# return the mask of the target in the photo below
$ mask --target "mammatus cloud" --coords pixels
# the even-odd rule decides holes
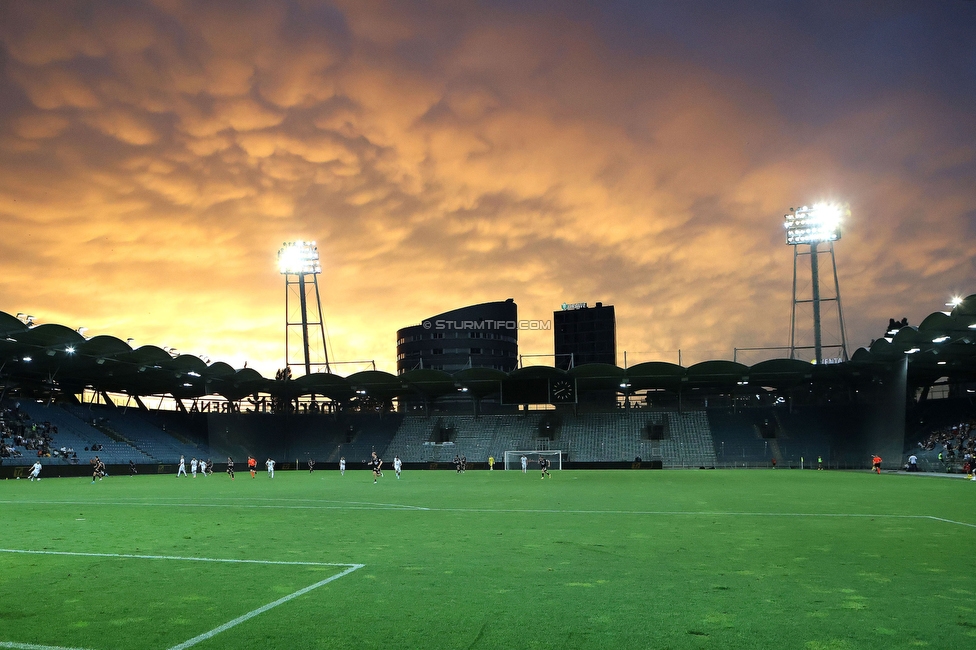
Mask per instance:
[[[463,304],[514,297],[526,318],[548,318],[561,302],[598,301],[617,305],[619,363],[675,358],[680,347],[684,363],[730,356],[733,347],[780,346],[788,341],[792,252],[784,243],[780,218],[789,207],[826,198],[851,202],[853,215],[836,250],[849,335],[853,345],[866,345],[892,316],[917,320],[940,307],[950,291],[973,291],[974,118],[958,97],[920,90],[901,77],[871,92],[843,94],[827,117],[812,118],[784,102],[784,73],[761,84],[762,56],[714,64],[691,43],[671,41],[659,16],[651,16],[659,46],[640,49],[609,40],[605,27],[623,8],[589,9],[568,17],[547,9],[392,3],[162,2],[6,3],[0,10],[0,229],[0,309],[180,349],[255,367],[268,375],[283,363],[284,286],[273,259],[283,240],[316,239],[323,258],[322,297],[335,357],[373,360],[392,370],[396,329]],[[551,336],[525,333],[521,347],[525,353],[551,353]],[[723,31],[762,34],[761,15]]]

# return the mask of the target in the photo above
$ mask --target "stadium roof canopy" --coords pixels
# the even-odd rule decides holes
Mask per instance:
[[[892,363],[907,357],[910,386],[927,386],[945,377],[950,382],[976,382],[976,293],[965,298],[949,312],[933,312],[916,327],[903,327],[892,337],[875,340],[869,348],[859,348],[847,363],[818,366],[798,360],[774,359],[748,366],[724,360],[705,361],[686,368],[672,363],[648,362],[625,368],[607,364],[585,364],[566,371],[546,366],[530,366],[507,373],[487,368],[468,368],[453,374],[431,369],[409,371],[398,376],[379,371],[361,372],[345,377],[321,372],[286,381],[265,378],[253,369],[235,369],[223,362],[209,363],[194,355],[175,355],[151,344],[133,349],[127,342],[112,336],[85,337],[75,330],[56,324],[28,325],[16,317],[0,311],[0,379],[4,388],[19,387],[41,393],[60,392],[76,394],[86,389],[139,396],[164,395],[187,399],[217,394],[233,401],[261,393],[289,399],[314,394],[343,402],[363,395],[382,400],[417,397],[430,400],[460,393],[478,399],[503,393],[507,402],[538,403],[541,387],[557,381],[574,381],[578,392],[610,390],[631,393],[650,389],[678,391],[686,387],[726,389],[747,385],[784,389],[817,381],[858,380],[889,368]]]

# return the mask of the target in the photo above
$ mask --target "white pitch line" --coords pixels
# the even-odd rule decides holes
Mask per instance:
[[[124,501],[117,502],[97,501],[32,501],[28,502],[0,500],[0,504],[49,505],[124,506],[151,507],[269,509],[375,510],[449,512],[455,513],[548,514],[648,515],[719,516],[723,515],[744,516],[823,517],[855,517],[928,518],[926,515],[840,513],[801,513],[702,511],[668,511],[557,509],[509,508],[454,508],[424,507],[395,504],[369,504],[361,502],[334,502],[341,505],[328,506],[318,505],[258,505],[250,503],[226,503],[166,502]]]
[[[282,561],[189,557],[177,556],[95,553],[16,549],[6,549],[0,548],[0,553],[31,554],[46,555],[96,557],[123,559],[171,560],[247,564],[274,565],[321,566],[333,566],[340,567],[363,566],[346,563],[329,563],[302,561]]]
[[[369,504],[362,502],[348,502],[344,505],[259,505],[244,503],[192,503],[130,502],[26,501],[0,500],[0,504],[41,505],[126,506],[152,507],[270,509],[325,510],[378,510],[412,512],[416,511],[491,514],[563,514],[653,516],[729,516],[859,518],[918,519],[936,520],[963,526],[976,528],[974,524],[928,515],[857,513],[800,513],[766,512],[692,511],[595,510],[577,509],[477,508],[445,508],[390,504]]]
[[[8,648],[18,650],[87,650],[83,648],[71,648],[59,646],[52,646],[31,644],[10,642],[0,641],[0,648]]]
[[[184,650],[251,619],[271,609],[296,598],[333,581],[345,576],[354,571],[365,566],[361,564],[349,565],[346,570],[314,584],[297,591],[249,612],[205,633],[201,634],[171,648],[168,650]]]
[[[957,521],[939,517],[931,516],[925,516],[929,519],[968,527],[976,528],[976,524],[969,523]]]
[[[301,503],[320,504],[330,504],[378,507],[423,510],[430,510],[427,507],[404,504],[394,504],[378,502],[343,501],[330,499],[290,499],[292,498],[249,497],[249,501],[258,501],[281,502],[301,504]],[[211,500],[224,501],[232,501],[238,499],[238,497],[212,497]]]
[[[383,504],[360,504],[353,502],[342,505],[327,506],[323,505],[266,505],[223,503],[201,503],[191,502],[187,503],[131,501],[116,502],[96,501],[26,501],[0,500],[0,504],[9,505],[48,505],[117,506],[203,508],[230,508],[267,509],[282,509],[305,510],[311,509],[328,510],[361,510],[422,511],[431,510],[431,508],[409,505]]]
[[[209,631],[170,648],[169,650],[183,650],[197,644],[271,609],[345,576],[365,566],[362,564],[291,561],[252,560],[171,556],[73,552],[14,549],[0,549],[1,553],[96,557],[124,559],[176,560],[227,563],[243,563],[267,565],[289,565],[347,567],[344,571],[281,598],[249,612]],[[87,650],[83,648],[74,648],[17,643],[0,641],[0,648],[9,648],[17,650]]]

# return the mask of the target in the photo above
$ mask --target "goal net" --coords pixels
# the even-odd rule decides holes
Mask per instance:
[[[547,458],[550,462],[550,469],[557,470],[562,470],[562,461],[563,455],[561,450],[538,450],[526,451],[513,450],[504,452],[504,470],[522,470],[521,458],[524,456],[526,459],[527,470],[539,470],[539,457]]]

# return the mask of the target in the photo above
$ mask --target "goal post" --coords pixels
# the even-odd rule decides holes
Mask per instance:
[[[562,470],[562,464],[563,454],[561,450],[506,450],[504,453],[504,470],[522,470],[521,459],[524,456],[527,462],[527,469],[535,470],[539,469],[538,463],[540,456],[549,460],[551,469],[558,470]]]

